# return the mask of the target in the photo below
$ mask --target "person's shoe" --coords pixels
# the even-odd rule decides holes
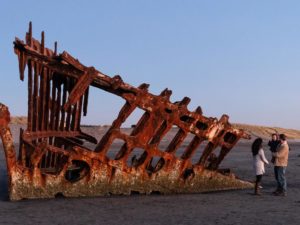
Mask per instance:
[[[254,191],[254,195],[259,195],[260,197],[261,193],[259,188],[260,184],[257,182],[256,181]]]
[[[286,197],[287,195],[287,193],[285,192],[277,192],[273,194],[276,196],[281,196]]]

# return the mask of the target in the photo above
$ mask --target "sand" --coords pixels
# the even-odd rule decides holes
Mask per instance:
[[[287,171],[288,187],[288,197],[273,196],[272,192],[275,188],[275,184],[272,165],[266,168],[266,174],[263,178],[263,196],[253,196],[253,190],[240,190],[198,194],[174,195],[150,195],[118,196],[87,198],[65,198],[34,200],[25,200],[17,202],[9,202],[7,194],[6,165],[2,145],[0,152],[0,224],[107,224],[123,225],[128,224],[202,224],[273,224],[299,224],[300,218],[300,178],[299,174],[300,160],[300,142],[290,141],[291,150],[289,164]],[[253,180],[252,157],[250,151],[251,141],[242,141],[233,149],[223,162],[221,167],[230,168],[240,178],[246,180]],[[12,126],[14,136],[18,135],[19,126]],[[99,131],[92,128],[84,128],[88,131],[97,133]],[[270,160],[270,153],[265,146],[266,157]],[[18,143],[14,144],[18,147]]]

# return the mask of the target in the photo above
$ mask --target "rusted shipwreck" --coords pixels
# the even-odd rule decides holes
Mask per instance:
[[[23,82],[26,66],[28,75],[28,113],[27,130],[20,130],[20,139],[19,154],[15,151],[9,126],[10,116],[8,109],[5,105],[0,104],[0,131],[6,157],[9,183],[9,199],[16,200],[31,198],[52,198],[58,195],[69,196],[100,196],[114,194],[129,194],[133,192],[150,194],[154,192],[167,193],[196,193],[209,191],[246,188],[252,187],[251,183],[239,180],[232,175],[225,175],[218,170],[219,165],[240,138],[250,138],[243,130],[235,129],[229,124],[227,115],[223,115],[220,120],[203,116],[200,106],[193,113],[186,108],[191,99],[186,97],[181,101],[174,103],[170,102],[171,91],[167,89],[163,90],[160,95],[154,95],[148,92],[148,84],[142,84],[136,88],[124,82],[120,76],[109,77],[92,67],[86,67],[66,52],[58,54],[56,42],[54,52],[44,46],[44,32],[40,42],[32,37],[31,23],[24,42],[16,38],[14,45],[14,49],[19,61],[20,78]],[[126,102],[120,111],[117,117],[102,138],[98,140],[92,136],[81,131],[81,117],[87,115],[89,89],[90,85],[123,98]],[[145,112],[129,134],[122,132],[121,125],[137,108]],[[179,129],[165,149],[160,149],[159,144],[168,131],[175,126]],[[124,144],[120,146],[114,158],[108,157],[111,146],[115,140],[122,140]],[[183,143],[187,136],[193,134],[192,138],[181,155],[175,154]],[[200,149],[199,145],[205,145],[197,162],[193,163],[190,158]],[[87,142],[95,143],[95,149],[90,149],[83,144]],[[138,156],[130,154],[137,148],[144,152]],[[213,153],[217,148],[221,149],[218,155]]]

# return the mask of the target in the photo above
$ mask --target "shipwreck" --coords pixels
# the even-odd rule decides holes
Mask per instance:
[[[9,126],[10,114],[7,106],[0,104],[0,133],[6,157],[10,200],[16,200],[38,198],[52,198],[59,195],[68,197],[85,196],[102,196],[114,194],[149,193],[196,193],[220,190],[251,188],[253,184],[237,179],[232,173],[227,174],[219,170],[220,163],[241,138],[249,139],[249,135],[242,130],[233,128],[228,120],[228,116],[224,115],[219,119],[204,116],[200,107],[191,112],[187,109],[190,99],[185,97],[179,102],[170,102],[172,91],[168,89],[163,90],[160,95],[155,95],[148,92],[149,84],[142,84],[138,87],[134,87],[124,82],[119,75],[112,77],[106,75],[92,67],[85,66],[65,51],[59,55],[56,42],[53,50],[45,47],[45,40],[43,31],[40,42],[32,37],[32,27],[30,23],[25,42],[17,38],[14,42],[14,51],[18,57],[20,78],[23,82],[25,71],[27,72],[28,90],[28,101],[27,128],[20,130],[19,149],[17,154],[14,146]],[[107,131],[99,140],[81,130],[81,118],[87,114],[90,86],[123,98],[126,102]],[[137,109],[141,109],[144,113],[129,134],[122,132],[121,125]],[[176,126],[179,130],[164,150],[159,148],[159,144],[168,131]],[[114,140],[122,140],[122,144],[113,158],[107,156]],[[180,155],[175,154],[190,133],[194,136]],[[205,145],[196,163],[192,162],[191,157],[200,149],[199,145]],[[87,142],[93,143],[96,148],[90,149],[83,144]],[[144,151],[138,156],[130,154],[136,149]],[[215,153],[216,148],[221,148],[220,152]]]

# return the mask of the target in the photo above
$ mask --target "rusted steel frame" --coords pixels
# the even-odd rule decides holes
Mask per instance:
[[[217,144],[210,142],[209,141],[205,148],[197,164],[198,165],[205,166],[209,157],[211,154],[218,146]]]
[[[148,145],[158,145],[160,142],[164,134],[166,134],[168,130],[173,126],[169,124],[168,124],[166,120],[162,121],[160,125],[156,127],[158,128],[154,134],[150,139],[148,143],[150,144]]]
[[[43,161],[43,157],[46,152],[47,154],[47,147],[45,143],[41,142],[39,144],[35,146],[33,153],[30,155],[30,159],[31,165],[32,165],[34,170],[36,170],[39,166],[40,162]]]
[[[109,147],[113,141],[111,137],[114,130],[119,129],[121,125],[126,119],[132,113],[136,107],[136,106],[133,105],[127,102],[125,104],[120,111],[118,115],[117,120],[116,118],[112,124],[112,125],[106,133],[99,142],[95,148],[95,152],[103,152],[104,156],[107,152]]]
[[[187,131],[185,131],[181,128],[180,127],[178,132],[167,148],[166,152],[170,152],[171,153],[176,151],[180,145],[184,140],[189,132]],[[199,137],[195,136],[191,142],[182,155],[181,158],[182,159],[186,160],[192,157],[193,154],[197,147],[201,144],[204,139]],[[202,110],[200,106],[195,110],[195,114],[199,116],[202,116]],[[195,118],[188,116],[192,119],[187,119],[190,120],[185,122],[188,122],[189,124],[193,123],[196,123],[197,119],[196,121]]]
[[[90,143],[97,144],[98,142],[96,138],[91,135],[85,133],[80,130],[79,133],[79,135],[77,136],[75,136],[81,139],[83,139],[90,142]]]
[[[40,79],[40,85],[39,94],[39,103],[38,108],[39,114],[38,123],[39,125],[38,130],[44,130],[45,128],[45,115],[46,97],[46,85],[47,79],[45,76],[44,68],[43,67],[41,72]]]
[[[33,127],[32,123],[33,117],[33,93],[32,86],[33,82],[32,67],[33,67],[32,64],[31,60],[28,60],[28,106],[27,123],[27,128],[30,132],[31,131]]]
[[[19,66],[20,79],[23,81],[24,79],[24,72],[27,59],[25,53],[23,52],[18,52],[17,56],[18,54]]]
[[[72,147],[77,146],[88,149],[89,148],[87,148],[81,144],[78,143],[79,139],[76,140],[78,141],[74,141],[73,137],[72,139],[67,137],[56,137],[56,139],[60,140],[60,141],[69,145]]]
[[[47,168],[47,171],[50,167],[52,171],[54,169],[52,168],[58,168],[59,166],[60,159],[62,155],[67,155],[67,154],[72,151],[66,149],[62,149],[62,147],[59,143],[58,139],[61,139],[59,138],[55,138],[55,142],[57,146],[49,145],[47,145],[47,150],[45,155],[44,156],[44,168]],[[51,149],[53,148],[57,149],[55,150]],[[59,149],[61,151],[56,151]],[[54,172],[56,172],[56,169],[55,170]],[[65,140],[64,143],[66,143]],[[58,146],[60,147],[57,147]]]
[[[11,177],[13,170],[16,165],[17,162],[16,155],[14,148],[12,137],[10,129],[8,125],[10,121],[10,114],[7,107],[4,105],[0,103],[0,136],[2,140],[3,145],[6,159],[8,174]],[[11,181],[11,179],[8,180]]]
[[[51,107],[50,114],[49,129],[52,130],[54,130],[54,123],[55,115],[55,111],[56,103],[55,105],[56,95],[56,83],[54,79],[54,77],[53,75],[51,82],[52,86],[51,84],[51,98],[49,99],[50,103],[50,109]]]
[[[77,131],[67,131],[69,132],[63,131],[55,131],[49,130],[51,131],[46,131],[28,132],[24,132],[23,137],[23,139],[30,141],[36,139],[40,138],[55,137],[72,137],[81,136],[82,134],[81,132]]]
[[[221,146],[221,150],[218,157],[217,155],[217,157],[215,162],[212,163],[216,164],[212,167],[211,165],[210,168],[217,169],[221,162],[229,152],[236,143],[241,137],[240,135],[236,136],[236,142],[231,144],[226,143],[220,140],[224,139],[224,135],[225,135],[231,131],[226,129],[223,135],[219,140],[215,140],[215,142],[214,143],[210,142],[210,143],[211,144],[206,147],[198,163],[199,165],[203,165],[204,166],[207,161],[207,160],[213,151],[219,146]]]
[[[144,169],[148,166],[153,156],[155,156],[151,150],[149,148],[150,143],[152,138],[156,139],[160,139],[162,138],[162,134],[165,133],[166,129],[170,128],[170,124],[168,127],[166,122],[161,118],[154,117],[152,113],[149,113],[149,118],[145,117],[141,118],[146,120],[141,122],[144,122],[140,125],[143,126],[143,129],[139,129],[140,132],[135,134],[134,138],[133,136],[134,141],[132,142],[136,143],[136,145],[141,147],[145,150],[141,156],[136,160],[138,161],[136,165],[136,166],[140,166]],[[127,158],[132,151],[133,150],[133,146],[128,146],[128,148],[125,154],[124,159],[127,160]]]
[[[57,160],[56,157],[57,157],[56,152],[51,151],[49,150],[49,146],[45,146],[45,150],[42,155],[42,161],[41,159],[38,163],[37,161],[38,165],[40,162],[41,168],[46,168],[48,169],[57,167],[55,165]]]
[[[29,30],[26,34],[26,44],[33,49],[38,52],[42,53],[43,55],[53,57],[51,56],[55,55],[53,51],[51,49],[45,48],[44,41],[45,41],[44,32],[41,33],[41,42],[38,40],[32,37],[32,28],[30,24]]]
[[[220,118],[220,122],[221,120],[219,129],[215,135],[214,139],[211,141],[209,143],[202,154],[202,155],[198,163],[200,165],[205,165],[206,162],[208,158],[211,154],[218,146],[222,146],[223,150],[218,157],[221,157],[217,160],[222,160],[229,151],[225,150],[226,149],[231,149],[243,135],[242,133],[238,134],[232,129],[228,126],[228,117],[224,122],[224,118]],[[226,142],[224,140],[225,136],[229,134],[233,135],[235,139],[232,143]],[[249,135],[244,137],[249,138]],[[221,164],[219,162],[217,165]]]
[[[204,140],[204,138],[199,138],[198,136],[194,136],[194,137],[188,146],[183,153],[181,157],[181,159],[186,160],[191,158],[198,147]]]
[[[44,67],[44,71],[46,71],[46,89],[45,110],[44,125],[45,123],[45,130],[49,130],[50,126],[50,104],[51,106],[50,98],[50,92],[51,92],[50,88],[51,72],[49,69],[45,68]]]
[[[59,55],[59,58],[64,61],[66,62],[75,68],[82,71],[85,71],[87,67],[80,63],[80,61],[71,56],[68,52],[64,51],[63,52],[63,53]],[[89,68],[92,70],[94,70],[94,68],[92,67]]]
[[[78,103],[79,102],[75,103],[76,104],[72,106],[72,112],[71,117],[70,130],[73,131],[75,130],[76,116],[77,113],[78,115]]]
[[[163,121],[163,122],[159,128],[154,135],[149,143],[151,145],[155,144],[157,147],[158,145],[164,136],[172,127],[172,123],[168,123],[167,121]],[[152,160],[155,158],[152,158],[156,155],[153,155],[149,157],[149,161],[148,162],[146,158],[149,154],[149,151],[145,152],[144,152],[140,158],[142,158],[139,160],[143,161],[141,159],[145,159],[145,164],[148,164],[147,167],[149,170],[154,171],[161,169],[164,164],[164,159],[161,157],[156,164],[152,167]]]
[[[23,140],[32,141],[39,138],[58,137],[77,137],[81,139],[84,139],[92,143],[97,143],[97,140],[92,136],[81,131],[58,131],[48,130],[50,131],[46,131],[28,132],[24,132],[22,136]]]
[[[81,116],[83,101],[83,96],[81,96],[77,104],[78,109],[77,110],[75,116],[75,121],[74,130],[80,130]]]
[[[98,71],[97,75],[91,85],[98,86],[100,85],[101,88],[107,91],[118,95],[122,95],[122,93],[127,93],[129,90],[129,93],[135,93],[135,95],[138,91],[139,90],[129,85],[122,82],[118,83],[117,87],[115,86],[113,90],[109,87],[114,86],[115,82],[116,83],[114,79],[107,76],[99,72]],[[62,66],[67,67],[67,66],[60,64],[58,65],[60,66],[53,67],[54,63],[55,64],[54,60],[50,60],[54,62],[50,63],[44,63],[48,61],[49,61],[49,59],[44,57],[37,52],[31,49],[25,51],[29,52],[32,57],[38,57],[44,66],[48,67],[54,71],[74,77],[74,74],[78,74],[76,77],[80,76],[74,69],[71,69],[72,72],[66,73],[65,74],[65,70],[61,68]],[[18,45],[15,41],[15,47],[18,48],[19,42]],[[68,66],[68,70],[70,70],[70,66],[69,68]],[[26,45],[25,47],[23,46],[26,50]]]
[[[55,56],[51,57],[46,56],[41,54],[37,51],[30,47],[24,44],[23,42],[16,38],[15,42],[14,43],[15,47],[15,51],[18,55],[22,52],[24,52],[25,53],[28,59],[30,59],[35,62],[50,69],[55,72],[60,73],[58,74],[63,74],[70,77],[77,78],[84,74],[83,73],[83,72],[76,69],[67,65],[63,64],[56,60],[55,61]]]
[[[167,147],[166,152],[172,153],[176,151],[187,135],[188,133],[188,131],[186,131],[181,128],[180,127],[177,133],[173,139],[171,141]],[[179,107],[185,107],[185,110],[187,105],[190,101],[190,99],[189,98],[185,98],[179,103]],[[167,89],[163,91],[160,96],[167,96],[168,102],[172,92],[169,92],[166,94]],[[169,122],[169,128],[166,130],[169,130],[172,126],[175,121],[171,121],[173,122]],[[165,131],[161,136],[161,138],[157,141],[160,142],[162,137],[167,133]]]
[[[54,80],[54,76],[53,74],[52,79],[49,80],[50,84],[49,91],[49,103],[50,109],[49,122],[48,128],[49,126],[49,130],[54,130],[55,118],[55,111],[56,103],[55,105],[56,93],[56,84]],[[49,139],[49,144],[51,144],[53,143],[53,139],[51,136]]]
[[[242,133],[238,133],[234,130],[232,128],[228,128],[227,131],[227,132],[231,132],[232,134],[236,136],[235,140],[229,144],[222,141],[220,144],[221,146],[221,150],[219,155],[214,162],[209,165],[209,168],[215,170],[217,169],[223,160],[226,156],[237,143],[238,142],[240,138],[249,139],[251,138],[250,135],[247,134],[243,132]],[[224,136],[226,135],[225,133]]]
[[[219,142],[220,140],[223,136],[219,137],[218,137],[213,140],[209,141],[209,142],[205,148],[199,160],[198,165],[200,165],[204,166],[207,161],[208,158],[215,149],[219,146]]]
[[[135,136],[141,132],[145,127],[146,123],[149,122],[150,116],[149,112],[145,112],[140,119],[132,131],[130,135],[131,136]]]
[[[34,80],[33,99],[33,104],[32,111],[33,109],[32,115],[33,113],[32,131],[37,131],[38,129],[38,113],[39,115],[38,108],[39,103],[38,92],[39,88],[38,84],[39,76],[39,64],[35,62],[34,63]],[[31,110],[31,109],[32,108],[28,109]]]
[[[69,131],[70,130],[72,110],[72,109],[71,105],[67,110],[66,112],[67,112],[66,120],[65,125],[65,130]],[[68,77],[66,79],[66,85],[65,83],[67,93],[69,94],[71,91],[73,87],[73,79],[72,79]]]
[[[75,143],[77,143],[79,145],[83,145],[84,143],[85,142],[79,139],[80,138],[72,137],[68,137],[65,139],[68,139],[74,142]]]
[[[74,151],[66,150],[56,147],[52,145],[43,145],[43,147],[41,147],[41,145],[36,146],[31,142],[27,140],[24,140],[25,145],[27,145],[34,149],[34,151],[32,152],[34,155],[34,156],[29,158],[30,164],[33,165],[37,166],[39,163],[42,163],[43,158],[42,158],[44,153],[47,152],[59,153],[68,156],[70,156],[70,154],[75,153]],[[32,156],[32,154],[29,155]]]
[[[137,159],[138,163],[137,162],[136,166],[140,166],[144,168],[146,168],[154,155],[149,153],[151,153],[151,152],[147,146],[149,146],[148,142],[149,143],[153,137],[160,140],[162,138],[163,132],[164,134],[169,127],[170,130],[170,124],[168,127],[166,122],[161,118],[153,117],[152,113],[146,112],[141,118],[136,127],[132,132],[133,133],[129,136],[135,136],[131,138],[134,139],[134,143],[139,143],[139,146],[144,146],[143,149],[145,150],[141,156]],[[123,161],[126,161],[133,149],[133,146],[129,146],[128,143],[123,145],[121,149],[118,153],[116,157],[118,160],[120,157],[124,157]]]
[[[179,128],[179,129],[175,136],[169,144],[166,149],[166,152],[171,153],[175,152],[183,142],[186,137],[187,137],[188,133],[183,130]]]
[[[144,127],[146,122],[149,120],[150,116],[148,112],[145,112],[139,120],[135,127],[133,129],[130,135],[130,136],[134,136],[140,132]],[[131,152],[132,149],[128,149],[127,144],[128,143],[124,143],[123,145],[116,155],[115,159],[118,160],[124,157],[126,161],[128,157]]]
[[[224,132],[223,139],[219,140],[219,144],[222,146],[226,146],[227,148],[231,148],[238,142],[240,138],[247,139],[251,139],[251,136],[248,134],[244,132],[240,132],[239,130],[235,129],[231,128],[233,127],[228,126],[225,133]],[[231,137],[235,139],[233,141],[231,140],[226,141],[224,140],[226,135],[226,133],[228,133],[232,135]]]
[[[31,140],[24,139],[22,135],[22,138],[23,144],[30,148],[34,148],[33,149],[36,147],[36,143],[32,143],[34,142]],[[28,153],[27,151],[26,153]]]
[[[86,116],[87,114],[88,103],[89,91],[89,87],[88,87],[85,92],[84,96],[83,105],[83,116]]]
[[[26,38],[25,36],[26,42],[26,44],[31,47],[32,45],[32,24],[30,21],[29,25],[29,29],[27,33],[26,34]]]
[[[220,153],[215,160],[209,163],[208,168],[212,170],[214,170],[218,169],[218,168],[222,161],[229,152],[230,152],[231,148],[222,147],[220,151]]]
[[[81,113],[82,109],[83,100],[83,96],[81,95],[74,106],[72,117],[71,128],[73,130],[80,130]],[[73,88],[73,89],[74,90],[76,87]]]
[[[70,94],[68,98],[68,100],[63,107],[64,107],[64,110],[66,110],[72,105],[73,105],[80,100],[79,99],[83,96],[87,89],[94,79],[96,77],[97,73],[95,69],[93,68],[89,68],[86,72],[85,70],[85,74],[80,77],[77,82]]]
[[[59,129],[60,119],[60,113],[62,109],[61,104],[61,83],[57,83],[57,93],[55,103],[55,109],[54,113],[55,117],[54,115],[53,128],[54,130],[58,130]]]
[[[30,170],[25,172],[33,176],[32,183],[26,181],[28,175],[18,182],[29,188],[33,185],[43,190],[36,193],[40,196],[52,196],[59,192],[78,194],[70,178],[66,173],[68,169],[74,166],[83,166],[79,176],[86,175],[75,185],[84,193],[95,194],[91,188],[86,191],[86,187],[95,187],[101,194],[110,192],[115,193],[126,193],[132,190],[137,189],[144,193],[156,189],[165,193],[176,192],[198,192],[203,186],[206,177],[222,179],[215,171],[213,175],[207,169],[216,170],[220,162],[241,137],[245,137],[242,130],[232,129],[226,115],[219,120],[202,116],[202,110],[198,107],[193,113],[187,109],[190,99],[186,97],[182,100],[174,103],[170,102],[171,91],[166,89],[158,96],[148,93],[148,84],[143,84],[136,88],[123,82],[122,78],[118,75],[110,77],[92,68],[86,67],[66,52],[57,56],[57,43],[54,52],[44,47],[44,34],[41,43],[31,37],[32,30],[31,25],[26,38],[27,45],[18,39],[14,42],[15,46],[15,51],[19,58],[20,76],[23,80],[25,66],[32,62],[34,69],[34,80],[28,85],[33,84],[32,97],[32,132],[29,128],[21,137],[26,148],[26,164]],[[122,97],[126,102],[116,119],[108,131],[98,143],[94,152],[82,146],[80,139],[84,138],[92,142],[97,143],[95,138],[80,132],[80,126],[81,110],[85,116],[87,111],[88,95],[88,89],[90,85]],[[130,135],[121,132],[120,128],[122,124],[137,107],[145,112]],[[192,165],[190,158],[204,139],[210,141],[201,157],[204,167],[198,164]],[[179,130],[164,152],[157,146],[174,124]],[[113,161],[106,156],[109,148],[115,139],[120,139],[125,142]],[[175,151],[189,133],[196,135],[180,158],[174,155]],[[133,167],[126,164],[129,154],[136,148],[141,148],[145,150]],[[12,186],[15,190],[12,199],[19,199],[30,193],[35,193],[34,190],[22,192],[17,191],[18,186]],[[210,155],[217,146],[223,146],[220,155],[208,164]],[[155,166],[152,161],[154,157],[161,157]],[[49,124],[47,113],[48,108],[51,109]],[[164,183],[173,186],[166,189]],[[213,181],[207,181],[216,185],[217,179]],[[248,185],[237,182],[240,187]],[[31,108],[29,99],[28,110]],[[19,169],[11,172],[16,174]],[[31,197],[35,194],[30,194],[26,197]],[[55,165],[56,170],[51,171]],[[175,185],[174,178],[178,181]],[[103,186],[106,190],[100,190]],[[56,175],[52,177],[54,171]]]
[[[18,39],[16,39],[14,43],[16,52],[24,52],[29,59],[30,57],[32,61],[38,61],[41,65],[46,67],[57,73],[66,75],[77,79],[82,76],[84,72],[78,70],[72,66],[63,64],[59,61],[54,56],[50,58],[41,54],[28,46]],[[115,79],[108,76],[98,71],[97,71],[94,79],[91,85],[97,87],[101,88],[109,92],[119,95],[123,93],[136,93],[137,89],[129,85],[119,81],[119,79]]]
[[[36,141],[34,144],[32,141],[28,141],[24,139],[23,140],[23,135],[19,138],[22,139],[22,144],[24,147],[24,151],[22,153],[22,158],[20,158],[20,162],[19,160],[21,166],[24,166],[30,168],[33,166],[31,166],[30,157],[36,147]],[[24,130],[23,133],[21,134],[24,134]]]
[[[58,153],[62,154],[66,156],[70,156],[71,154],[75,154],[74,153],[73,151],[69,151],[56,147],[52,145],[47,145],[46,150],[56,153]]]
[[[67,79],[66,77],[63,81],[63,90],[62,105],[65,105],[67,97],[67,80],[65,79]],[[59,126],[61,131],[64,131],[65,129],[65,118],[66,110],[62,110],[61,115],[61,117],[60,126]]]
[[[21,128],[20,127],[19,143],[19,151],[18,160],[22,162],[22,165],[25,165],[26,155],[26,149],[22,138],[24,130]]]

